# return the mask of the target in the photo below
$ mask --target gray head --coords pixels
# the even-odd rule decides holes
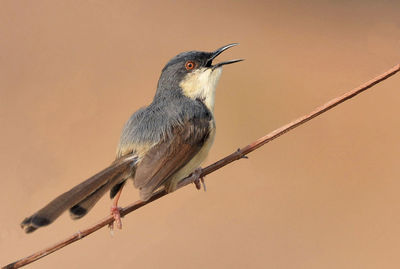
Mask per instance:
[[[169,61],[163,69],[158,84],[158,86],[155,98],[167,95],[172,91],[179,90],[183,94],[192,99],[201,99],[211,111],[213,109],[214,103],[215,89],[222,71],[222,66],[225,65],[242,61],[241,59],[232,60],[213,64],[213,60],[224,51],[231,47],[238,45],[238,43],[234,43],[222,47],[212,52],[191,51],[185,52],[179,54]]]

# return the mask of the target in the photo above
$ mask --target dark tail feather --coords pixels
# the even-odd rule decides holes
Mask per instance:
[[[114,189],[115,186],[119,186],[124,184],[126,180],[126,179],[123,174],[118,174],[111,180],[106,184],[97,189],[97,190],[88,196],[77,204],[70,208],[70,215],[72,219],[77,219],[81,218],[86,215],[107,191],[111,189]]]
[[[114,185],[110,191],[110,198],[113,199],[118,192],[124,185],[127,182],[125,181],[122,182],[118,184]]]
[[[132,170],[136,164],[136,157],[132,155],[128,155],[116,161],[110,166],[83,182],[74,187],[70,190],[62,194],[31,216],[24,219],[20,226],[28,233],[32,232],[40,227],[48,225],[60,216],[66,210],[79,204],[83,200],[89,196],[95,197],[96,195],[97,200],[93,200],[94,202],[89,209],[102,197],[97,198],[96,193],[100,194],[102,190],[113,182],[117,182],[121,177],[125,178],[129,177],[132,172]],[[112,187],[112,184],[108,189]]]

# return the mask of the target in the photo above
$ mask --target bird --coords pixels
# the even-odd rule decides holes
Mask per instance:
[[[222,72],[222,67],[226,65],[239,62],[244,59],[230,60],[213,64],[214,59],[224,51],[239,44],[233,43],[221,47],[211,52],[199,51],[189,51],[178,54],[169,61],[162,70],[153,100],[149,105],[138,110],[130,117],[123,127],[118,146],[115,161],[108,167],[64,193],[57,197],[35,213],[22,221],[21,227],[26,233],[30,233],[41,227],[49,225],[68,209],[72,219],[79,219],[87,214],[106,192],[110,191],[110,198],[114,199],[111,209],[111,213],[118,228],[122,227],[119,211],[117,204],[123,188],[128,179],[132,179],[134,187],[138,189],[141,200],[148,201],[156,191],[163,189],[169,193],[175,191],[180,180],[191,174],[197,175],[195,187],[199,187],[199,179],[201,172],[201,164],[206,158],[213,143],[216,131],[216,125],[214,117],[214,110],[216,87]]]

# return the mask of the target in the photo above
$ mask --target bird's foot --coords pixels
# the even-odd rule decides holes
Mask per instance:
[[[120,212],[121,208],[115,205],[114,204],[111,208],[111,215],[113,216],[114,220],[109,226],[110,230],[113,230],[114,228],[114,223],[118,229],[122,229],[122,224]]]
[[[112,235],[113,233],[114,223],[118,229],[122,229],[122,224],[120,210],[123,208],[118,207],[118,202],[124,185],[122,185],[122,186],[117,193],[114,198],[113,203],[111,209],[111,215],[113,216],[114,220],[109,226],[111,233]]]
[[[204,170],[200,167],[193,172],[194,179],[195,178],[193,182],[198,190],[202,189],[201,188],[201,184],[203,186],[203,190],[206,191],[206,185],[204,179],[204,177],[200,177],[203,171]]]

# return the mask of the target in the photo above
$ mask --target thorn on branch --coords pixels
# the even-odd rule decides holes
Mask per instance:
[[[81,231],[79,230],[77,233],[78,240],[83,238]]]
[[[240,148],[238,148],[236,152],[239,156],[238,155],[238,160],[241,159],[249,159],[248,156],[243,154]]]

